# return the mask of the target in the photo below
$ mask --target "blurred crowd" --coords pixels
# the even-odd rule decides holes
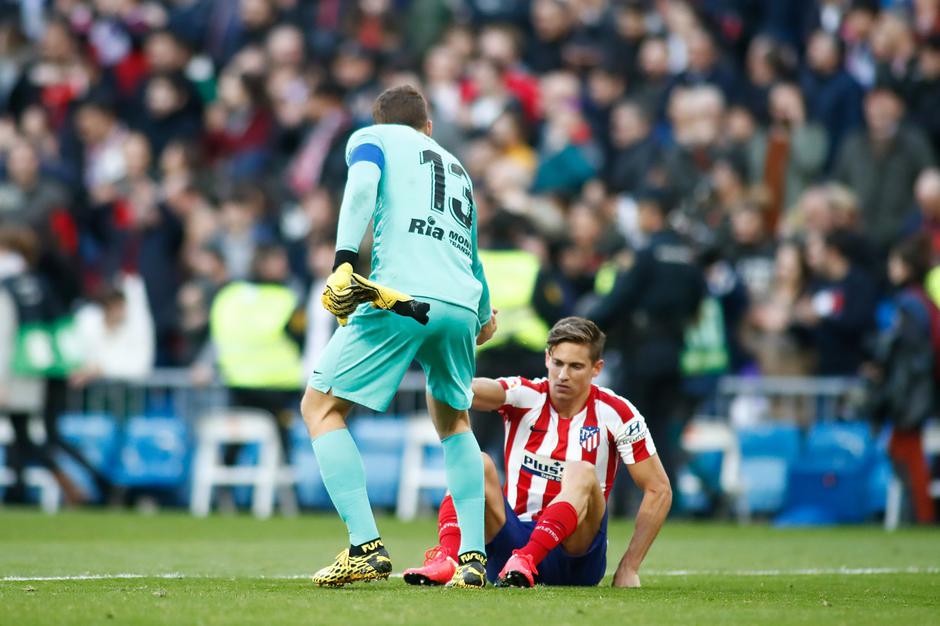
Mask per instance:
[[[620,0],[361,0],[5,0],[0,12],[0,229],[28,226],[38,242],[30,263],[68,308],[80,307],[78,328],[89,346],[113,345],[108,355],[92,346],[79,352],[86,364],[72,380],[79,384],[100,374],[142,378],[153,367],[193,365],[205,357],[213,297],[225,284],[239,280],[279,282],[295,292],[300,303],[330,270],[337,213],[345,178],[344,144],[352,131],[371,122],[371,102],[384,87],[411,82],[428,95],[436,139],[464,162],[474,182],[482,248],[526,250],[540,260],[536,311],[548,322],[585,309],[606,269],[623,270],[649,240],[640,205],[653,196],[671,229],[690,246],[721,316],[727,372],[779,375],[854,375],[871,359],[880,308],[900,286],[925,280],[940,257],[940,6],[938,0]],[[909,250],[898,277],[890,276],[887,259],[900,245]],[[321,336],[306,340],[315,351],[330,320],[320,320]]]

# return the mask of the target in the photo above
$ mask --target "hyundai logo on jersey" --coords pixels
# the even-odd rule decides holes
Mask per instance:
[[[589,452],[593,451],[600,444],[600,429],[596,426],[583,426],[580,430],[580,436],[579,438],[581,447],[586,451]]]

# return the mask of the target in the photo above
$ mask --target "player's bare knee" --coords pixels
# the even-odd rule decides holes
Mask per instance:
[[[579,491],[590,492],[598,482],[594,466],[585,461],[571,461],[566,464],[563,480],[563,488],[576,489]]]
[[[315,395],[311,392],[311,388],[308,387],[305,392],[302,398],[300,407],[302,417],[308,428],[317,421],[316,416],[317,411]]]
[[[317,432],[330,415],[336,413],[334,403],[329,401],[331,397],[313,389],[308,387],[301,401],[301,414],[309,432],[313,435]]]

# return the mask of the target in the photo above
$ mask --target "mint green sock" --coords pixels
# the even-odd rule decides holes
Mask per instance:
[[[442,440],[447,485],[452,497],[457,514],[461,537],[460,554],[475,551],[485,554],[484,527],[485,493],[484,488],[484,471],[480,448],[472,432],[466,432],[453,435]]]
[[[335,508],[347,526],[350,544],[356,546],[377,539],[379,535],[367,493],[365,472],[361,456],[347,428],[329,432],[313,440],[312,444],[324,483]]]

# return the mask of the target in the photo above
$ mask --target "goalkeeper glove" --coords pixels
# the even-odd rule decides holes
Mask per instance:
[[[429,304],[417,301],[413,297],[393,289],[378,284],[352,272],[352,264],[345,262],[339,265],[327,279],[325,288],[321,296],[321,302],[325,309],[337,317],[338,324],[346,326],[349,317],[361,303],[370,302],[377,308],[388,310],[400,315],[412,318],[425,326],[428,322]]]
[[[366,301],[370,301],[374,307],[391,311],[399,315],[413,318],[422,325],[426,325],[429,321],[428,312],[430,307],[428,303],[415,300],[412,296],[403,293],[389,287],[383,286],[367,279],[353,272],[352,277],[354,289],[358,288],[367,297]]]
[[[328,278],[323,292],[321,296],[321,302],[325,309],[335,316],[342,327],[346,325],[348,318],[360,303],[368,301],[362,292],[354,288],[352,284],[353,271],[350,263],[346,262],[339,265]]]

